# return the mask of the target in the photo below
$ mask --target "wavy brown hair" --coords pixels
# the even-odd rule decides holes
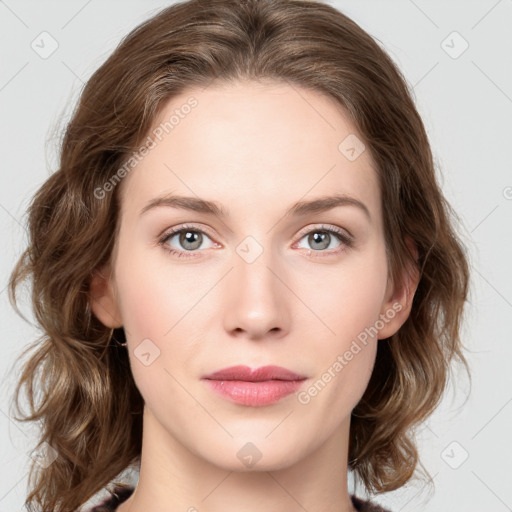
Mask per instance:
[[[129,466],[137,462],[141,452],[143,400],[132,377],[127,352],[111,341],[111,332],[91,313],[89,287],[93,271],[110,260],[119,222],[119,188],[112,186],[108,193],[98,194],[141,145],[165,103],[190,87],[210,85],[213,81],[268,80],[319,92],[343,106],[364,140],[376,166],[381,192],[389,275],[396,283],[405,268],[414,265],[420,276],[409,318],[395,335],[379,343],[374,371],[362,399],[352,412],[348,466],[369,491],[379,493],[396,489],[411,479],[419,461],[413,429],[432,413],[443,395],[454,359],[468,369],[460,336],[469,278],[466,250],[454,228],[457,217],[441,192],[425,127],[415,107],[412,90],[391,58],[369,34],[335,8],[317,1],[285,0],[190,0],[172,4],[133,29],[86,83],[61,142],[59,167],[36,192],[28,209],[29,242],[9,280],[9,298],[19,314],[15,290],[28,277],[32,283],[31,304],[43,334],[22,355],[34,350],[21,372],[14,401],[22,421],[38,421],[42,429],[38,447],[51,446],[59,456],[45,469],[34,462],[30,472],[31,490],[26,503],[30,510],[74,511]],[[21,390],[29,397],[30,414],[23,414],[18,403]],[[404,241],[409,236],[418,249],[417,262]],[[113,332],[117,341],[126,341],[122,327]]]

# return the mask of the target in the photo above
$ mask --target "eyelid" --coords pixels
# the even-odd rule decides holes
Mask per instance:
[[[315,230],[333,232],[337,234],[342,238],[345,238],[344,243],[353,242],[354,237],[347,229],[337,226],[324,224],[320,223],[320,224],[309,225],[300,230],[294,243],[295,244],[306,235]],[[156,236],[159,241],[167,239],[176,234],[188,229],[204,233],[212,239],[216,238],[210,232],[209,228],[201,224],[182,224],[184,225],[179,225],[175,228],[166,228]]]
[[[178,226],[174,228],[167,228],[157,235],[158,244],[165,244],[166,241],[183,231],[189,230],[201,233],[207,235],[211,239],[213,243],[218,245],[218,242],[214,241],[214,236],[210,233],[209,228],[204,227],[203,225],[184,224]],[[202,252],[200,251],[190,251],[193,252]]]
[[[206,225],[200,224],[185,223],[171,228],[167,227],[157,234],[157,238],[159,239],[164,236],[179,232],[182,230],[191,229],[204,232],[213,238],[213,236],[210,230]]]
[[[330,233],[337,237],[343,248],[336,251],[317,251],[320,258],[323,253],[330,255],[344,251],[351,248],[354,243],[354,236],[345,229],[335,225],[321,224],[316,224],[307,226],[300,230],[292,247],[297,244],[307,235],[316,231],[322,231]],[[211,239],[212,243],[218,246],[220,244],[215,241],[215,237],[211,234],[209,229],[203,225],[187,224],[183,224],[176,227],[163,230],[157,237],[158,245],[165,246],[167,241],[183,231],[190,230],[205,234]],[[186,253],[186,251],[166,247],[165,250],[176,253]],[[190,251],[189,257],[194,257],[193,255],[204,252],[200,250]]]
[[[321,231],[335,232],[340,236],[345,238],[348,240],[353,241],[354,237],[348,230],[335,225],[331,225],[323,223],[319,223],[312,226],[310,225],[304,228],[299,232],[297,236],[299,240],[304,236],[316,230]]]

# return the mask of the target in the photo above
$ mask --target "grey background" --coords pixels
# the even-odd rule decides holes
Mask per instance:
[[[508,321],[512,314],[512,283],[510,265],[512,258],[512,126],[512,0],[450,1],[413,0],[379,1],[340,0],[328,2],[348,15],[384,45],[414,88],[417,105],[427,127],[445,194],[462,220],[461,236],[470,249],[472,272],[472,294],[463,335],[473,375],[473,387],[467,402],[468,384],[463,376],[455,379],[438,410],[418,433],[421,460],[433,479],[433,493],[419,481],[374,499],[394,511],[512,511],[511,431],[512,417],[512,345]],[[4,248],[1,252],[0,310],[2,331],[0,367],[0,512],[23,510],[30,457],[35,441],[35,428],[13,421],[8,407],[17,374],[12,368],[17,354],[40,333],[16,315],[9,303],[5,287],[9,275],[26,242],[25,211],[31,197],[57,165],[57,139],[85,81],[106,58],[125,34],[160,8],[173,3],[154,0],[108,1],[89,0],[51,1],[0,0],[0,55],[1,160],[0,217]],[[39,45],[39,53],[50,50],[53,38],[59,47],[45,59],[30,46]],[[21,302],[24,315],[33,320],[28,301]],[[466,42],[470,47],[459,55]],[[52,36],[39,36],[44,30]]]

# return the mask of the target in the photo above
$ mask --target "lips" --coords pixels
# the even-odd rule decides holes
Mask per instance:
[[[260,407],[275,403],[294,392],[301,386],[306,377],[281,367],[275,366],[266,366],[252,370],[246,366],[233,366],[207,375],[202,378],[210,389],[214,391],[229,401],[246,406]]]
[[[260,382],[272,380],[291,381],[302,380],[307,378],[290,370],[277,366],[265,366],[252,370],[247,366],[243,366],[233,366],[210,374],[203,377],[203,379],[215,380],[234,381],[232,380],[251,382]]]

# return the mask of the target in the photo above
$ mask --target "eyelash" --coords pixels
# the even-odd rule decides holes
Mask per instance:
[[[175,235],[185,231],[191,231],[203,234],[211,238],[208,233],[191,225],[185,225],[167,232],[159,239],[158,244],[166,251],[174,256],[181,258],[194,258],[193,253],[202,252],[198,250],[188,251],[191,255],[187,255],[185,251],[180,251],[169,247],[169,246],[165,243]],[[302,234],[301,235],[298,240],[299,241],[306,236],[312,233],[328,233],[333,235],[346,247],[344,247],[333,252],[328,252],[329,255],[337,254],[349,249],[353,246],[353,239],[345,234],[341,229],[332,226],[330,227],[322,225],[322,226],[313,229]],[[316,251],[312,249],[308,250],[313,253],[316,252],[322,253],[327,251]],[[325,257],[321,255],[316,256],[317,257]]]

